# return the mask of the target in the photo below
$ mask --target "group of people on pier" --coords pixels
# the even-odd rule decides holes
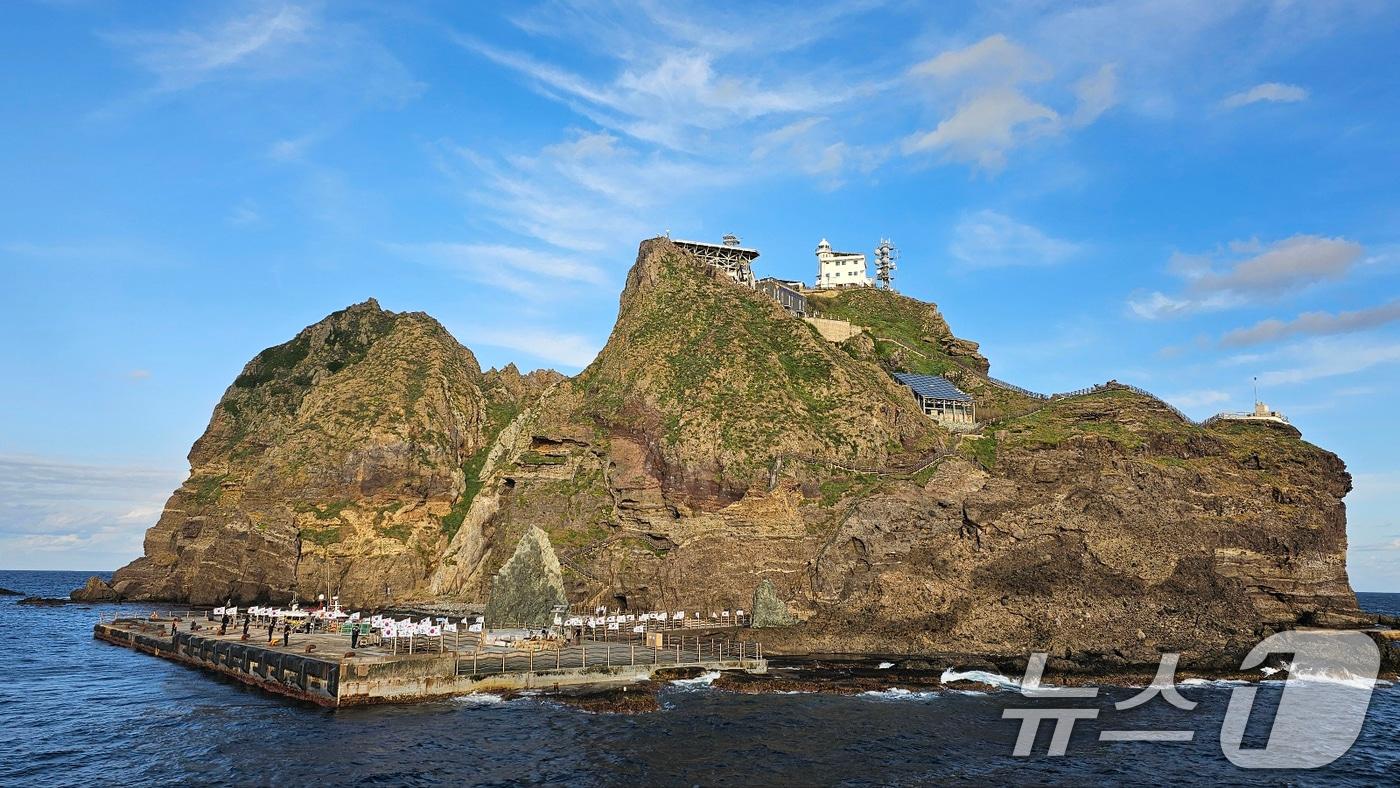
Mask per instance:
[[[287,607],[225,605],[206,612],[204,626],[217,627],[218,635],[227,636],[231,628],[240,628],[243,641],[265,630],[268,646],[280,639],[283,647],[290,645],[293,633],[332,633],[348,635],[352,649],[367,645],[387,647],[397,652],[402,646],[412,651],[429,648],[444,649],[447,639],[460,643],[462,633],[477,634],[476,641],[485,640],[486,622],[482,616],[454,620],[447,617],[397,618],[385,615],[343,611],[335,597],[328,605],[323,599],[317,607],[301,608],[296,602]],[[697,628],[740,627],[748,625],[750,616],[743,609],[715,611],[705,615],[698,611],[657,611],[629,613],[600,606],[588,614],[556,608],[551,626],[517,627],[494,638],[509,641],[537,638],[558,638],[571,641],[584,637],[636,637],[650,632]],[[191,618],[188,629],[195,631],[202,628],[199,621]],[[170,625],[172,636],[176,630],[178,619]],[[496,623],[497,629],[512,626],[507,623]]]

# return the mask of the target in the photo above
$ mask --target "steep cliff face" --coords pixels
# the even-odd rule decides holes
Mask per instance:
[[[450,537],[452,506],[464,490],[464,465],[489,439],[493,423],[506,420],[530,387],[514,370],[483,376],[473,356],[426,314],[385,312],[372,300],[334,314],[299,333],[292,341],[263,351],[247,365],[216,406],[208,427],[190,451],[191,476],[172,496],[145,541],[145,556],[117,572],[112,583],[122,596],[198,602],[311,599],[328,589],[355,604],[372,604],[406,595],[427,576]]]
[[[663,238],[644,242],[622,295],[618,319],[607,345],[571,386],[580,401],[570,405],[568,424],[588,424],[610,435],[635,442],[666,492],[676,491],[692,507],[713,509],[736,500],[757,483],[765,482],[775,459],[789,453],[878,465],[924,453],[943,443],[941,432],[919,413],[907,394],[877,369],[822,339],[811,326],[789,315],[762,294],[738,286],[689,257]]]
[[[191,455],[192,472],[147,538],[147,555],[117,574],[113,586],[126,596],[204,601],[309,598],[328,587],[355,605],[426,597],[482,601],[524,537],[548,535],[571,603],[636,609],[713,610],[749,607],[760,584],[802,623],[763,630],[769,649],[793,651],[968,652],[1019,655],[1034,649],[1097,662],[1150,662],[1160,650],[1180,650],[1197,659],[1233,653],[1275,627],[1355,622],[1358,612],[1345,572],[1345,496],[1351,482],[1341,461],[1281,424],[1226,422],[1204,427],[1185,421],[1156,399],[1119,387],[1047,403],[994,384],[976,344],[956,337],[935,307],[893,293],[864,290],[819,297],[818,310],[866,326],[870,332],[834,345],[760,295],[715,275],[662,238],[644,242],[623,292],[617,325],[598,359],[577,377],[478,369],[473,357],[427,316],[384,312],[371,302],[336,314],[251,362],[228,392]],[[934,426],[889,375],[894,369],[945,374],[977,398],[981,431],[957,437]]]
[[[951,437],[922,416],[912,398],[876,365],[822,339],[816,331],[763,296],[710,271],[663,238],[644,242],[622,293],[618,321],[605,348],[578,377],[553,389],[512,428],[487,474],[478,506],[467,518],[476,528],[459,533],[433,586],[440,594],[486,594],[486,581],[527,528],[536,523],[550,532],[579,595],[632,599],[635,606],[677,598],[690,578],[674,561],[679,544],[701,545],[683,553],[687,562],[708,546],[769,554],[783,547],[750,541],[766,531],[804,531],[794,508],[805,492],[818,496],[830,462],[886,466],[915,464],[951,444]],[[756,508],[789,511],[783,524],[760,523],[759,531],[732,530],[736,515]],[[715,571],[734,573],[726,589],[742,589],[746,598],[759,578],[747,562],[713,562]]]
[[[901,641],[919,649],[1014,654],[1034,649],[1097,662],[1149,662],[1159,651],[1182,651],[1195,657],[1236,653],[1278,626],[1354,623],[1357,609],[1345,572],[1345,516],[1342,501],[1351,481],[1338,457],[1303,442],[1289,426],[1227,422],[1208,429],[1187,423],[1156,401],[1121,388],[1051,404],[1039,412],[1006,421],[962,443],[963,455],[942,462],[926,483],[898,482],[883,493],[854,500],[813,567],[815,612],[801,647],[843,643],[864,649]]]
[[[1047,404],[991,384],[976,344],[955,337],[934,307],[896,294],[863,289],[824,297],[816,308],[868,327],[871,333],[834,346],[752,293],[712,277],[660,239],[645,244],[623,294],[618,325],[597,360],[579,377],[554,389],[507,433],[485,475],[472,530],[460,532],[449,553],[463,558],[439,574],[438,592],[476,597],[528,527],[540,526],[556,546],[573,601],[637,608],[716,609],[744,607],[765,579],[806,623],[764,632],[769,646],[795,651],[956,651],[1023,655],[1031,647],[1098,661],[1148,660],[1161,648],[1201,655],[1229,653],[1270,627],[1352,621],[1357,609],[1345,575],[1344,497],[1350,480],[1338,458],[1306,443],[1291,428],[1227,422],[1207,429],[1184,421],[1158,401],[1120,387]],[[957,440],[921,420],[907,393],[887,386],[895,369],[945,374],[976,395],[985,429]]]

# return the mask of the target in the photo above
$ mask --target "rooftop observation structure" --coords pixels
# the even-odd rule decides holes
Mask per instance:
[[[761,254],[757,249],[741,247],[739,237],[727,233],[719,244],[697,241],[672,239],[672,243],[714,268],[722,271],[738,284],[751,288],[756,286],[751,263]]]
[[[925,414],[944,427],[954,430],[967,430],[975,427],[975,404],[972,397],[941,376],[898,372],[893,377],[900,383],[910,389]]]

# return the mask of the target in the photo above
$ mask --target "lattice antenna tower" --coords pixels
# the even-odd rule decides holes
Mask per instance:
[[[877,285],[880,289],[889,290],[894,290],[892,283],[893,274],[897,267],[898,250],[893,244],[891,240],[882,238],[876,249],[876,275]]]

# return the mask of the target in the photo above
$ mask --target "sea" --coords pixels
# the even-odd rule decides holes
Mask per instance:
[[[1121,713],[1111,705],[1139,692],[1138,688],[1101,688],[1098,719],[1077,722],[1063,756],[1047,756],[1048,726],[1029,757],[1012,756],[1021,721],[1003,718],[1003,711],[1037,705],[1014,690],[914,692],[896,687],[856,696],[730,693],[693,680],[661,691],[662,710],[636,715],[585,712],[539,697],[475,696],[429,703],[329,710],[278,697],[161,659],[93,640],[91,629],[105,605],[17,606],[18,597],[0,596],[0,785],[511,785],[524,784],[664,786],[721,785],[954,785],[1091,784],[1371,785],[1400,783],[1400,687],[1376,687],[1359,738],[1346,754],[1322,768],[1284,771],[1239,769],[1224,757],[1218,735],[1234,684],[1218,681],[1179,688],[1197,706],[1188,713],[1158,699]],[[40,596],[63,596],[97,572],[0,572],[0,587]],[[1194,730],[1190,742],[1099,741],[1101,729]],[[1281,682],[1260,684],[1253,714],[1267,721],[1283,690]],[[1400,594],[1358,594],[1363,609],[1400,615]],[[1252,717],[1245,744],[1262,744],[1263,738]]]

